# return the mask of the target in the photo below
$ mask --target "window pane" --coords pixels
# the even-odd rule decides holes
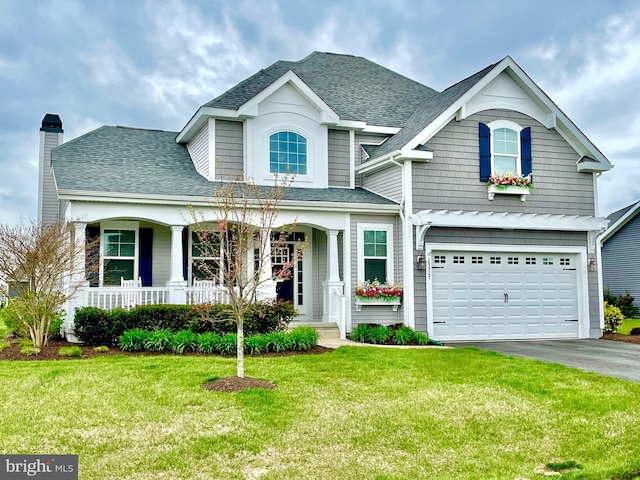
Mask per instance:
[[[212,260],[194,260],[192,263],[192,276],[199,280],[216,280],[219,275],[219,271],[216,262]]]
[[[506,154],[517,155],[518,151],[518,143],[517,132],[511,129],[501,128],[493,131],[493,150],[495,154]]]
[[[499,175],[509,173],[517,173],[517,162],[515,157],[501,156],[496,155],[494,158],[494,173]]]
[[[105,260],[104,265],[104,285],[121,285],[121,277],[127,280],[133,280],[133,270],[134,260]]]
[[[294,132],[279,132],[271,135],[269,143],[270,147],[269,166],[271,173],[289,173],[307,175],[306,139],[302,136]]]
[[[387,251],[386,244],[376,244],[375,249],[375,255],[378,256],[385,256],[387,255]]]
[[[118,256],[125,257],[131,257],[135,256],[135,245],[131,244],[124,244],[120,246],[120,255]]]
[[[380,283],[386,283],[387,279],[386,272],[386,259],[365,259],[365,280],[370,282],[377,279]]]
[[[120,233],[120,243],[135,243],[135,232],[131,230],[121,230]]]
[[[363,235],[365,244],[366,243],[375,243],[375,231],[371,230],[365,230]]]

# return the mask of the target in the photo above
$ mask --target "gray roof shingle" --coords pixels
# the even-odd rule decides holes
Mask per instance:
[[[235,110],[266,88],[288,71],[292,71],[344,120],[365,121],[370,125],[386,126],[400,128],[406,125],[407,121],[419,105],[427,99],[435,96],[438,92],[433,89],[368,60],[358,56],[318,52],[314,52],[300,61],[279,61],[251,76],[203,106]]]
[[[116,126],[104,126],[52,149],[52,163],[58,190],[72,190],[102,193],[121,193],[195,197],[213,197],[214,189],[221,183],[208,181],[196,171],[185,145],[175,143],[176,132],[149,130]],[[311,202],[341,202],[361,204],[396,205],[394,202],[363,189],[327,188],[292,188],[287,189],[284,199]],[[271,187],[263,187],[266,192]]]

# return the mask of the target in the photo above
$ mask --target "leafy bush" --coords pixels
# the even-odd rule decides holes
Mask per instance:
[[[20,320],[16,311],[16,305],[9,301],[4,307],[0,308],[0,322],[4,323],[8,331],[20,337],[26,338],[30,338],[28,329],[24,322]],[[52,316],[47,335],[51,337],[59,335],[61,326],[63,322],[65,313],[62,311],[54,313]],[[41,311],[43,311],[43,307],[41,307]],[[33,323],[33,319],[29,321]]]
[[[369,343],[369,332],[370,328],[368,324],[358,324],[352,331],[349,337],[352,341],[363,343]]]
[[[267,340],[264,335],[254,335],[244,339],[244,344],[245,352],[249,354],[261,354],[267,352]]]
[[[638,308],[633,305],[634,297],[627,291],[626,293],[617,297],[614,305],[618,307],[625,318],[635,318],[638,314]]]
[[[23,355],[28,356],[34,356],[39,354],[41,350],[37,347],[35,347],[31,345],[25,345],[20,350]]]
[[[631,329],[629,335],[640,335],[640,327],[635,327]]]
[[[384,344],[390,337],[391,339],[392,334],[391,330],[387,326],[379,325],[374,327],[369,330],[369,338],[371,343],[376,344]]]
[[[122,350],[127,351],[141,351],[145,349],[145,344],[150,333],[148,331],[141,329],[133,329],[124,332],[120,338],[119,345]]]
[[[155,329],[149,333],[146,339],[144,344],[145,350],[155,352],[161,352],[165,351],[169,349],[171,340],[173,337],[171,330],[167,328],[162,329]]]
[[[604,333],[615,333],[622,324],[624,317],[618,307],[608,304],[606,301],[604,304]]]
[[[73,357],[79,357],[82,355],[82,351],[81,347],[77,346],[68,346],[66,347],[60,347],[58,351],[58,355],[60,356]]]
[[[197,346],[197,334],[189,330],[182,330],[173,334],[173,335],[169,343],[172,351],[179,354],[196,350]]]
[[[419,345],[427,345],[433,342],[434,341],[431,341],[426,333],[414,331],[412,335],[412,340],[418,344]]]
[[[308,326],[297,326],[288,333],[289,341],[289,348],[294,351],[304,351],[308,350],[317,344],[319,337],[317,330]]]
[[[218,347],[221,341],[221,336],[214,332],[206,332],[197,334],[197,351],[207,354],[212,354],[218,352]]]
[[[603,301],[615,306],[616,302],[616,296],[612,294],[612,293],[609,287],[604,288],[603,297]]]
[[[108,351],[109,349],[107,346],[103,345],[101,346],[97,346],[93,348],[93,351],[100,353],[104,353]]]
[[[266,344],[266,351],[271,352],[277,352],[277,353],[289,350],[289,333],[281,332],[276,332],[264,335]]]
[[[228,334],[221,337],[216,349],[220,354],[225,355],[235,355],[237,352],[237,344],[238,340],[236,334]]]
[[[108,311],[93,307],[77,308],[74,315],[75,328],[75,334],[81,341],[90,345],[104,345],[113,346],[117,344],[119,338],[127,328],[116,322],[116,310]],[[123,331],[119,331],[121,327]]]
[[[406,345],[410,343],[414,336],[414,331],[409,327],[403,325],[393,332],[393,340],[396,345]]]

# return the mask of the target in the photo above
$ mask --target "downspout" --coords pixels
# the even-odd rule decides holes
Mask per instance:
[[[402,164],[393,159],[392,162],[402,167],[402,188],[403,196],[400,206],[400,218],[402,222],[403,230],[402,240],[403,264],[403,301],[404,325],[415,328],[414,288],[413,273],[413,233],[412,225],[408,218],[413,213],[412,184],[412,162],[406,159]]]

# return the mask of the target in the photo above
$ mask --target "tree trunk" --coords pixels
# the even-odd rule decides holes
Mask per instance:
[[[244,340],[243,342],[244,334],[244,328],[243,322],[244,320],[243,315],[239,315],[237,321],[237,376],[240,378],[244,378]]]

